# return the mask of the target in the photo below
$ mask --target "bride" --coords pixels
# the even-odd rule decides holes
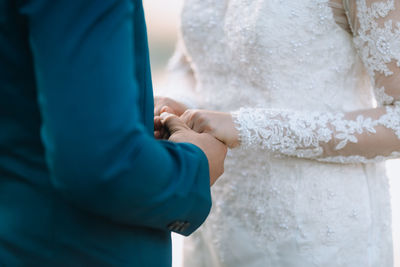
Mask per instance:
[[[182,14],[181,40],[171,64],[171,84],[182,84],[181,88],[168,89],[168,97],[156,97],[156,115],[166,110],[179,116],[192,128],[200,132],[210,132],[232,148],[225,165],[225,175],[213,187],[213,208],[207,223],[185,242],[185,267],[261,267],[311,266],[386,267],[393,266],[389,190],[383,160],[400,156],[400,0],[186,0]]]

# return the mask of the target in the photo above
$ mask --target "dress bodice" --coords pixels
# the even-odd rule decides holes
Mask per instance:
[[[352,110],[372,106],[371,88],[367,76],[362,74],[364,69],[354,48],[351,34],[338,25],[327,0],[270,1],[258,0],[227,0],[221,1],[187,0],[182,15],[182,34],[189,57],[196,74],[198,88],[206,102],[219,109],[234,110],[241,106],[286,108],[290,107],[299,110]]]

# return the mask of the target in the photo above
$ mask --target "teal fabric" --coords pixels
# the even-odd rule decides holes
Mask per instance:
[[[153,100],[144,15],[141,0],[28,0],[24,1],[0,0],[0,266],[171,266],[171,243],[168,225],[176,221],[187,221],[191,226],[181,234],[188,235],[198,228],[208,215],[211,205],[207,159],[200,149],[190,144],[176,144],[165,141],[156,141],[153,137]]]

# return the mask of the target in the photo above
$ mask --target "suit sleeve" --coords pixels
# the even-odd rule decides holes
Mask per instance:
[[[205,219],[209,212],[211,204],[209,181],[208,162],[203,152],[192,144],[177,144],[155,140],[148,132],[141,121],[140,90],[134,74],[140,62],[134,52],[135,42],[143,41],[135,31],[137,21],[145,22],[134,18],[142,11],[140,1],[122,0],[57,0],[32,0],[21,4],[20,11],[28,20],[30,34],[29,39],[34,60],[37,83],[38,98],[43,120],[42,135],[52,183],[62,196],[79,208],[118,223],[167,230],[169,225],[176,221],[186,222],[185,226],[172,229],[187,235],[194,231]]]

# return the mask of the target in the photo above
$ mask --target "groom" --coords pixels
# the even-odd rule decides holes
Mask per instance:
[[[145,26],[141,0],[0,0],[0,206],[0,266],[119,266],[162,267],[171,265],[171,230],[187,236],[202,224],[208,214],[211,204],[209,187],[223,171],[223,163],[227,147],[208,134],[198,134],[188,129],[177,117],[169,116],[165,121],[171,135],[169,139],[178,142],[156,141],[153,137],[153,101]]]

